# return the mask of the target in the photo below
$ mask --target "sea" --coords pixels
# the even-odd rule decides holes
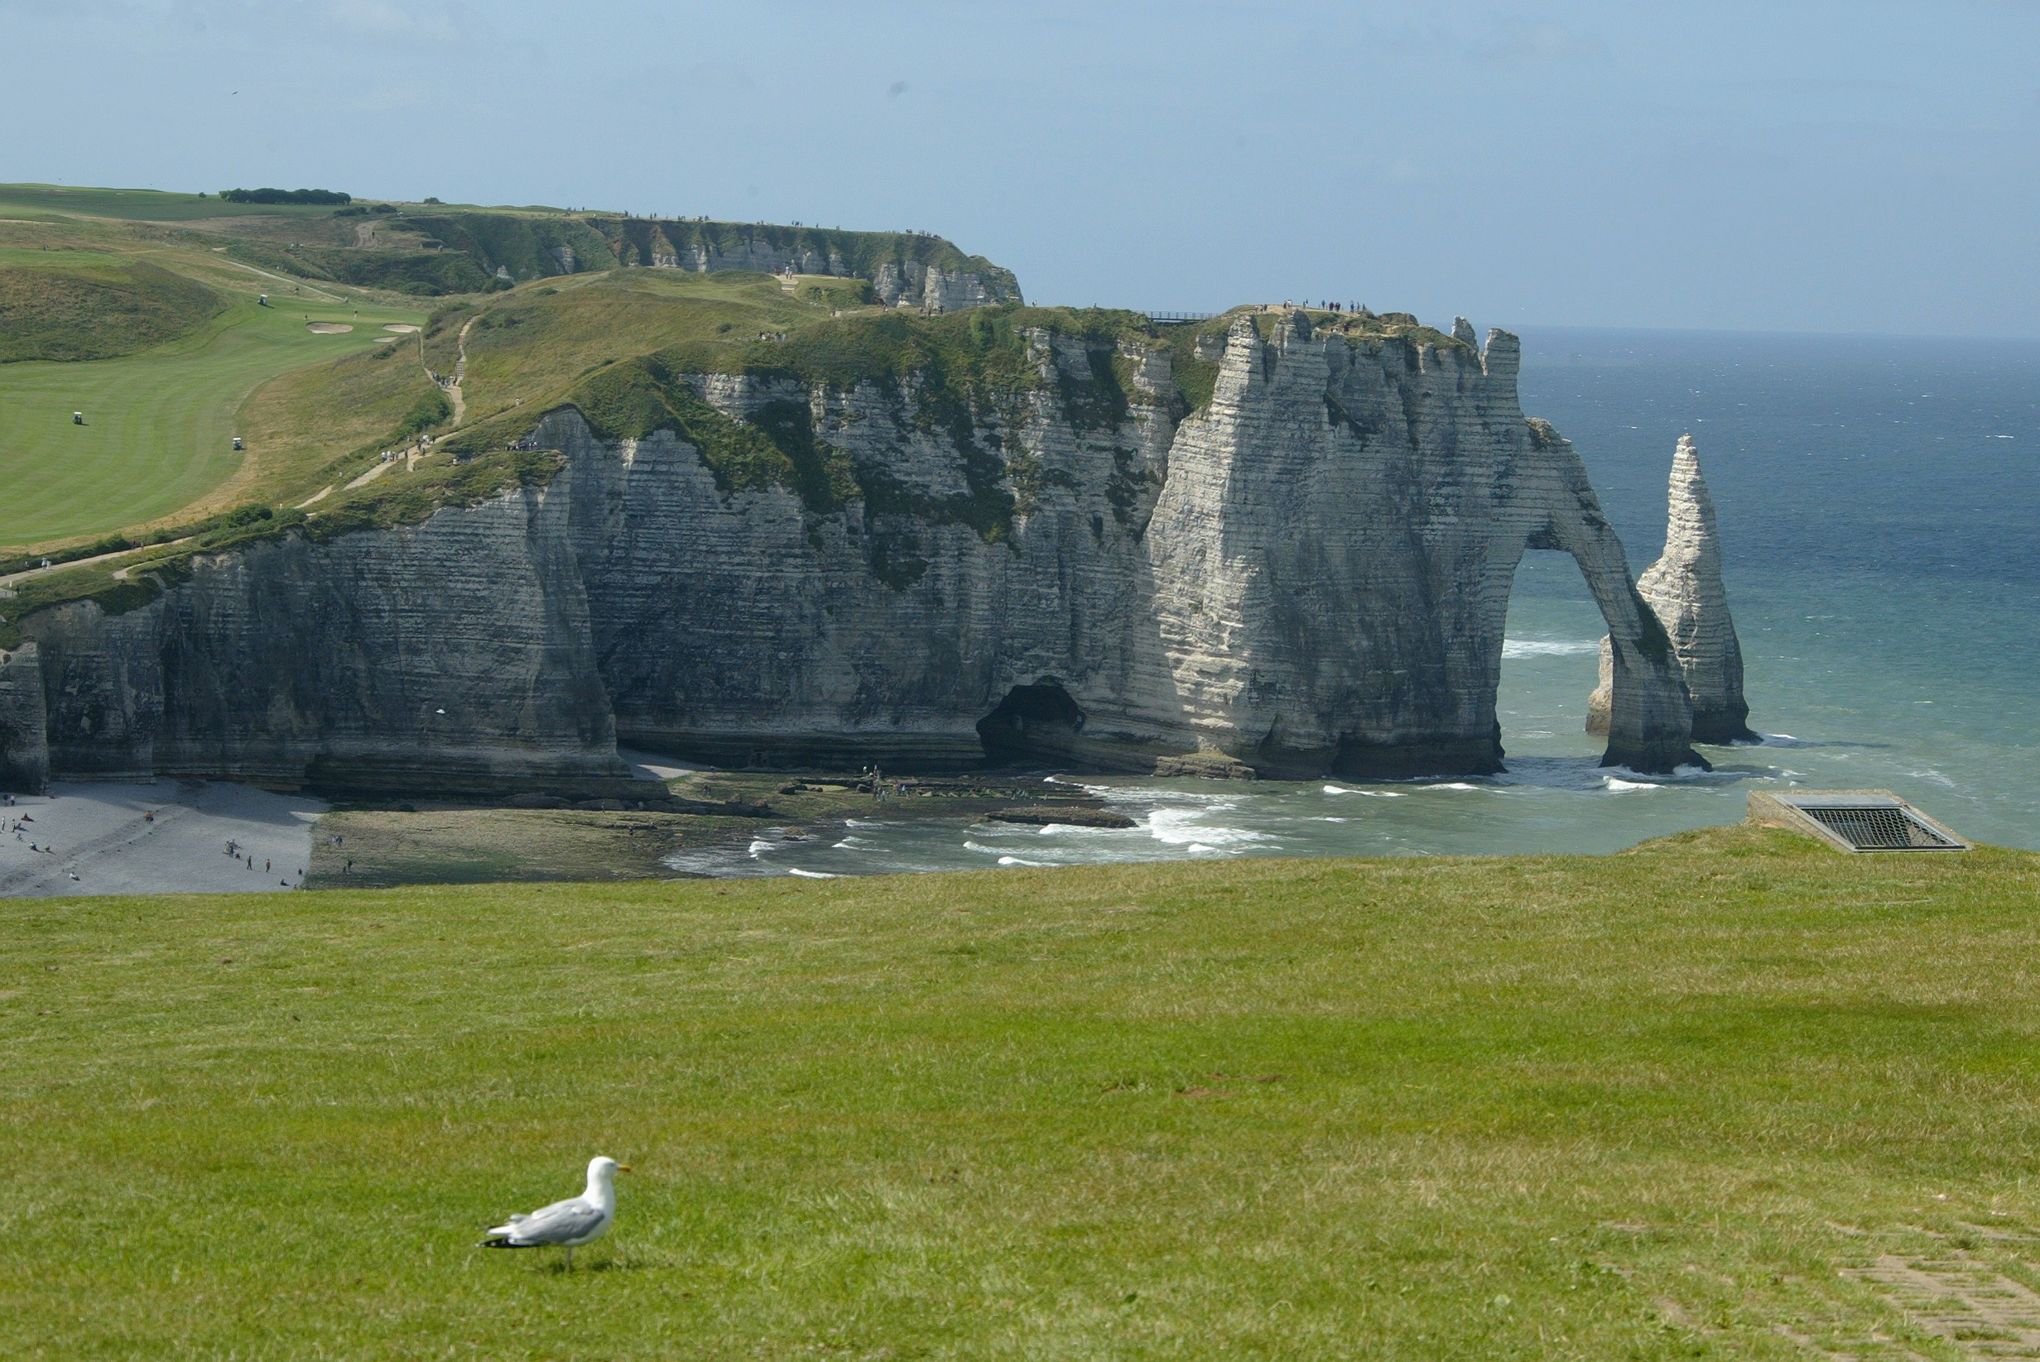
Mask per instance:
[[[1716,503],[1728,596],[1744,654],[1752,725],[1762,744],[1700,749],[1714,767],[1660,776],[1600,767],[1602,745],[1582,730],[1603,624],[1571,559],[1550,551],[1526,554],[1511,598],[1498,703],[1507,771],[1492,777],[1392,782],[1214,782],[1040,772],[1027,778],[1088,788],[1136,822],[1135,828],[1027,827],[914,816],[909,804],[874,805],[871,815],[823,828],[763,832],[744,847],[676,855],[672,867],[692,874],[805,876],[1253,856],[1404,856],[1614,852],[1667,833],[1741,821],[1752,789],[1889,787],[1969,839],[2040,850],[2040,341],[1526,328],[1521,404],[1572,438],[1637,573],[1663,548],[1668,471],[1677,436],[1692,432]]]

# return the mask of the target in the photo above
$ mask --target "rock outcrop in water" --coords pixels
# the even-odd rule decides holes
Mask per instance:
[[[1689,433],[1678,440],[1670,475],[1666,545],[1660,557],[1639,579],[1638,588],[1669,636],[1692,701],[1694,739],[1706,743],[1731,743],[1757,738],[1747,725],[1748,707],[1743,695],[1743,661],[1723,585],[1718,531],[1713,503],[1701,471],[1693,439]],[[1603,638],[1601,684],[1590,699],[1588,731],[1606,733],[1612,681],[1611,641]]]
[[[1277,776],[1488,772],[1502,765],[1495,704],[1509,586],[1526,549],[1559,549],[1576,559],[1611,629],[1608,762],[1659,771],[1692,760],[1690,697],[1669,640],[1637,588],[1571,444],[1518,408],[1516,338],[1361,335],[1284,312],[1247,314],[1190,350],[1137,334],[1029,329],[1000,385],[968,387],[936,370],[844,382],[786,372],[675,376],[677,406],[709,407],[728,429],[769,431],[805,473],[762,485],[671,426],[607,435],[574,407],[551,412],[535,434],[563,457],[556,477],[406,526],[310,541],[298,533],[199,560],[155,601],[114,616],[85,601],[31,615],[14,663],[36,682],[0,690],[0,751],[42,750],[55,774],[173,772],[357,790],[609,792],[624,772],[616,741],[732,764],[964,765],[994,754],[1143,772],[1188,756]],[[1194,353],[1211,391],[1193,413],[1173,367]]]

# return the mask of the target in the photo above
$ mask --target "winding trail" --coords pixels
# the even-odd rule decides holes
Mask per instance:
[[[450,378],[443,381],[426,366],[425,371],[447,396],[452,409],[450,422],[444,433],[450,433],[460,427],[465,417],[465,401],[462,389],[466,360],[466,342],[470,331],[479,318],[479,314],[469,318],[458,333],[456,366]],[[382,476],[398,464],[396,458],[378,462],[344,485],[350,490],[364,486]],[[406,471],[411,471],[425,452],[426,447],[422,438],[402,451],[402,462]],[[307,507],[324,497],[329,488],[299,506]],[[423,366],[423,332],[419,336],[420,361]]]
[[[457,360],[451,382],[444,387],[453,408],[450,430],[457,429],[464,421],[465,405],[462,389],[466,359],[466,343],[469,332],[479,319],[479,312],[464,323],[457,337]]]
[[[34,567],[0,575],[0,587],[7,587],[17,582],[37,576],[45,572],[53,573],[67,569],[105,562],[143,551],[170,547],[186,542],[190,536],[148,545],[62,561],[53,562],[49,568]],[[119,579],[125,579],[129,569],[122,568],[113,575]]]

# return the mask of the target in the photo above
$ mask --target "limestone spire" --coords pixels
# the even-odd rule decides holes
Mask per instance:
[[[1679,438],[1671,467],[1666,545],[1660,558],[1638,579],[1637,588],[1663,626],[1673,646],[1693,702],[1694,740],[1720,744],[1755,739],[1747,724],[1748,707],[1743,694],[1743,662],[1723,586],[1715,512],[1691,434]]]

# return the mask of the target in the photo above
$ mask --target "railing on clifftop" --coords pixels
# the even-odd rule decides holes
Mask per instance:
[[[1155,326],[1173,326],[1190,324],[1210,319],[1220,314],[1209,312],[1152,311],[1145,314]]]

